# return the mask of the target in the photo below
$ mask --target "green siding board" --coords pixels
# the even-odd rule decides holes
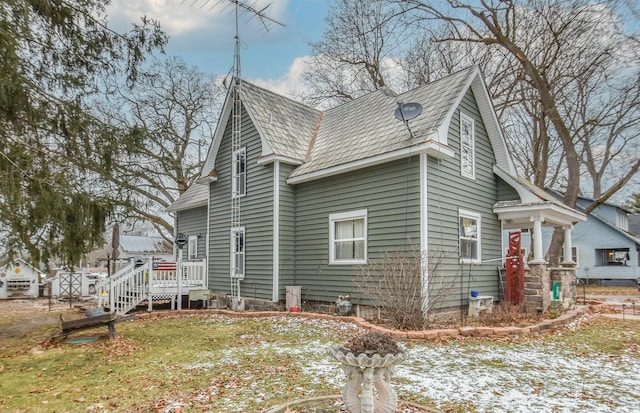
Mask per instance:
[[[520,198],[516,190],[502,179],[498,177],[497,182],[497,201],[504,201],[519,200]]]
[[[494,157],[489,139],[474,101],[472,92],[469,91],[454,114],[449,133],[449,144],[456,149],[456,156],[452,159],[437,161],[429,159],[428,174],[428,186],[429,190],[428,203],[429,230],[428,239],[430,249],[441,247],[451,256],[447,256],[445,267],[450,275],[451,297],[444,305],[463,305],[467,303],[468,289],[479,289],[483,294],[498,296],[497,271],[500,261],[491,261],[480,264],[466,265],[460,264],[458,258],[458,210],[463,209],[481,214],[481,256],[483,261],[501,257],[501,242],[500,223],[491,210],[497,200],[496,177],[493,173]],[[460,170],[460,149],[459,128],[461,111],[475,120],[476,179],[470,179],[462,176]],[[462,295],[460,287],[462,281]]]
[[[202,260],[206,255],[205,235],[207,232],[207,205],[195,208],[176,212],[176,233],[183,233],[189,236],[192,235],[201,234],[201,236],[198,240],[198,246],[197,258]],[[185,257],[188,257],[188,244],[184,249],[183,253]]]
[[[263,299],[271,299],[272,294],[273,238],[273,166],[261,166],[256,162],[261,153],[261,143],[259,135],[247,114],[243,111],[242,122],[242,146],[247,148],[246,195],[240,199],[241,213],[240,225],[245,227],[245,278],[241,283],[241,291],[250,292],[251,296]],[[211,239],[215,239],[210,248],[209,283],[212,290],[223,292],[230,292],[230,233],[231,153],[231,131],[229,125],[225,131],[215,162],[218,180],[211,184],[211,207],[210,211],[211,229]]]
[[[404,246],[404,226],[406,221],[409,225],[413,239],[419,239],[419,189],[417,185],[419,174],[419,160],[415,156],[410,164],[405,160],[397,161],[296,186],[296,260],[295,268],[296,284],[302,286],[303,299],[334,302],[340,294],[360,295],[354,283],[354,279],[360,271],[360,265],[329,265],[329,214],[364,209],[368,210],[368,257]]]
[[[294,282],[295,247],[295,187],[287,184],[286,179],[295,168],[294,166],[286,164],[280,164],[280,174],[279,178],[280,198],[279,207],[280,211],[279,232],[279,298],[284,300],[286,291],[286,286],[295,285]]]

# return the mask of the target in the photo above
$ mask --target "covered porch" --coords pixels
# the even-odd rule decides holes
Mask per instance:
[[[494,205],[493,210],[501,221],[503,232],[528,230],[531,236],[532,259],[528,261],[529,267],[526,271],[524,283],[524,303],[528,312],[546,311],[550,307],[552,286],[554,282],[560,283],[562,290],[560,294],[564,296],[575,296],[575,263],[572,258],[572,238],[571,233],[574,225],[578,222],[586,221],[586,215],[561,203],[556,198],[526,181],[512,177],[496,166],[493,171],[518,192],[520,200],[499,201]],[[563,254],[564,258],[561,264],[561,268],[550,268],[545,258],[545,252],[543,248],[543,227],[563,228],[564,234]]]

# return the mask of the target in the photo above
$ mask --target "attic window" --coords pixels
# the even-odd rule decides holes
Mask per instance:
[[[461,164],[461,175],[473,179],[475,179],[475,137],[474,120],[465,114],[460,114],[460,142]]]
[[[617,216],[617,226],[621,229],[627,231],[628,231],[628,220],[627,213],[623,211],[619,210],[618,209]]]

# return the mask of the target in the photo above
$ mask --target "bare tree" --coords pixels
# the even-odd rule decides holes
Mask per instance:
[[[538,133],[532,142],[540,142],[533,149],[545,150],[553,139],[558,139],[562,147],[563,176],[567,179],[563,182],[564,203],[574,208],[581,189],[581,179],[583,160],[581,142],[587,142],[586,135],[579,136],[595,118],[589,117],[585,125],[575,123],[579,118],[571,104],[576,98],[576,91],[595,73],[610,74],[609,69],[619,63],[620,49],[638,49],[638,38],[625,33],[618,10],[628,4],[623,1],[609,6],[582,0],[563,1],[555,0],[534,0],[525,2],[506,0],[487,2],[448,0],[433,2],[407,0],[392,2],[399,4],[420,23],[445,25],[449,34],[435,40],[442,42],[457,42],[474,43],[501,49],[508,57],[516,78],[523,84],[510,89],[518,93],[525,91],[528,98],[540,107],[540,111],[530,111]],[[619,163],[618,168],[625,168],[620,179],[598,198],[595,203],[602,203],[637,173],[640,166],[636,156],[635,161]],[[555,238],[550,249],[552,263],[557,260],[562,238],[560,232]],[[601,166],[611,162],[613,156],[624,152],[610,152],[600,157]],[[627,139],[618,134],[616,138],[617,145],[608,142],[609,147],[624,147]],[[634,58],[628,66],[637,68],[640,63],[634,52],[626,54]],[[547,175],[546,168],[536,168],[534,173]],[[536,175],[534,181],[539,185],[547,180]],[[497,105],[504,104],[498,96]],[[633,80],[636,84],[636,75],[630,75]],[[611,123],[610,119],[600,125]]]
[[[558,141],[547,133],[548,125],[547,119],[534,92],[519,76],[518,64],[513,57],[494,45],[487,45],[471,42],[438,41],[439,38],[449,38],[456,35],[447,27],[436,30],[425,31],[413,44],[403,59],[403,65],[408,71],[408,90],[473,65],[480,67],[484,75],[496,109],[507,137],[507,142],[521,176],[530,180],[540,187],[553,186],[561,179],[564,170],[562,148]]]
[[[404,24],[404,17],[396,13],[394,9],[385,5],[382,0],[339,0],[330,10],[326,20],[327,25],[322,40],[312,43],[312,60],[303,76],[306,86],[310,91],[302,96],[310,103],[316,105],[326,102],[336,103],[345,102],[381,87],[388,86],[398,62],[395,58],[399,50],[406,48],[406,38],[411,38],[408,25]]]
[[[581,149],[584,166],[590,178],[590,188],[587,188],[597,202],[587,208],[587,212],[598,206],[601,200],[606,200],[630,180],[640,164],[640,82],[629,82],[629,76],[619,76],[611,69],[594,72],[577,84],[571,100],[566,101],[571,107],[566,111],[570,116],[570,122],[576,131],[577,145]],[[640,68],[636,68],[634,78],[640,77]]]
[[[362,267],[358,276],[354,282],[360,291],[374,306],[378,307],[385,318],[391,321],[396,328],[418,330],[429,326],[435,319],[453,293],[459,293],[460,273],[452,277],[450,272],[443,272],[447,259],[454,255],[440,249],[422,253],[418,245],[407,249],[387,252],[377,257],[373,257],[368,265]]]
[[[223,97],[222,86],[217,86],[213,76],[203,74],[176,57],[161,61],[156,60],[150,68],[139,74],[139,81],[133,89],[114,86],[107,104],[100,106],[105,121],[113,124],[113,133],[93,140],[94,150],[86,166],[101,177],[119,210],[118,220],[132,227],[138,222],[145,222],[153,227],[159,235],[170,237],[173,232],[173,223],[165,212],[166,208],[196,180],[206,155],[204,146],[212,139],[218,109]]]

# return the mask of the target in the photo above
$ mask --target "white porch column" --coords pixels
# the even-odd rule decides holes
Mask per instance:
[[[572,238],[571,240],[572,232],[572,225],[568,225],[563,227],[564,231],[564,259],[562,264],[576,264],[573,260],[572,253]]]
[[[531,263],[536,264],[545,264],[543,248],[542,231],[542,225],[543,219],[540,217],[531,217],[534,225],[533,232],[533,239],[534,243],[533,248],[534,257]]]

